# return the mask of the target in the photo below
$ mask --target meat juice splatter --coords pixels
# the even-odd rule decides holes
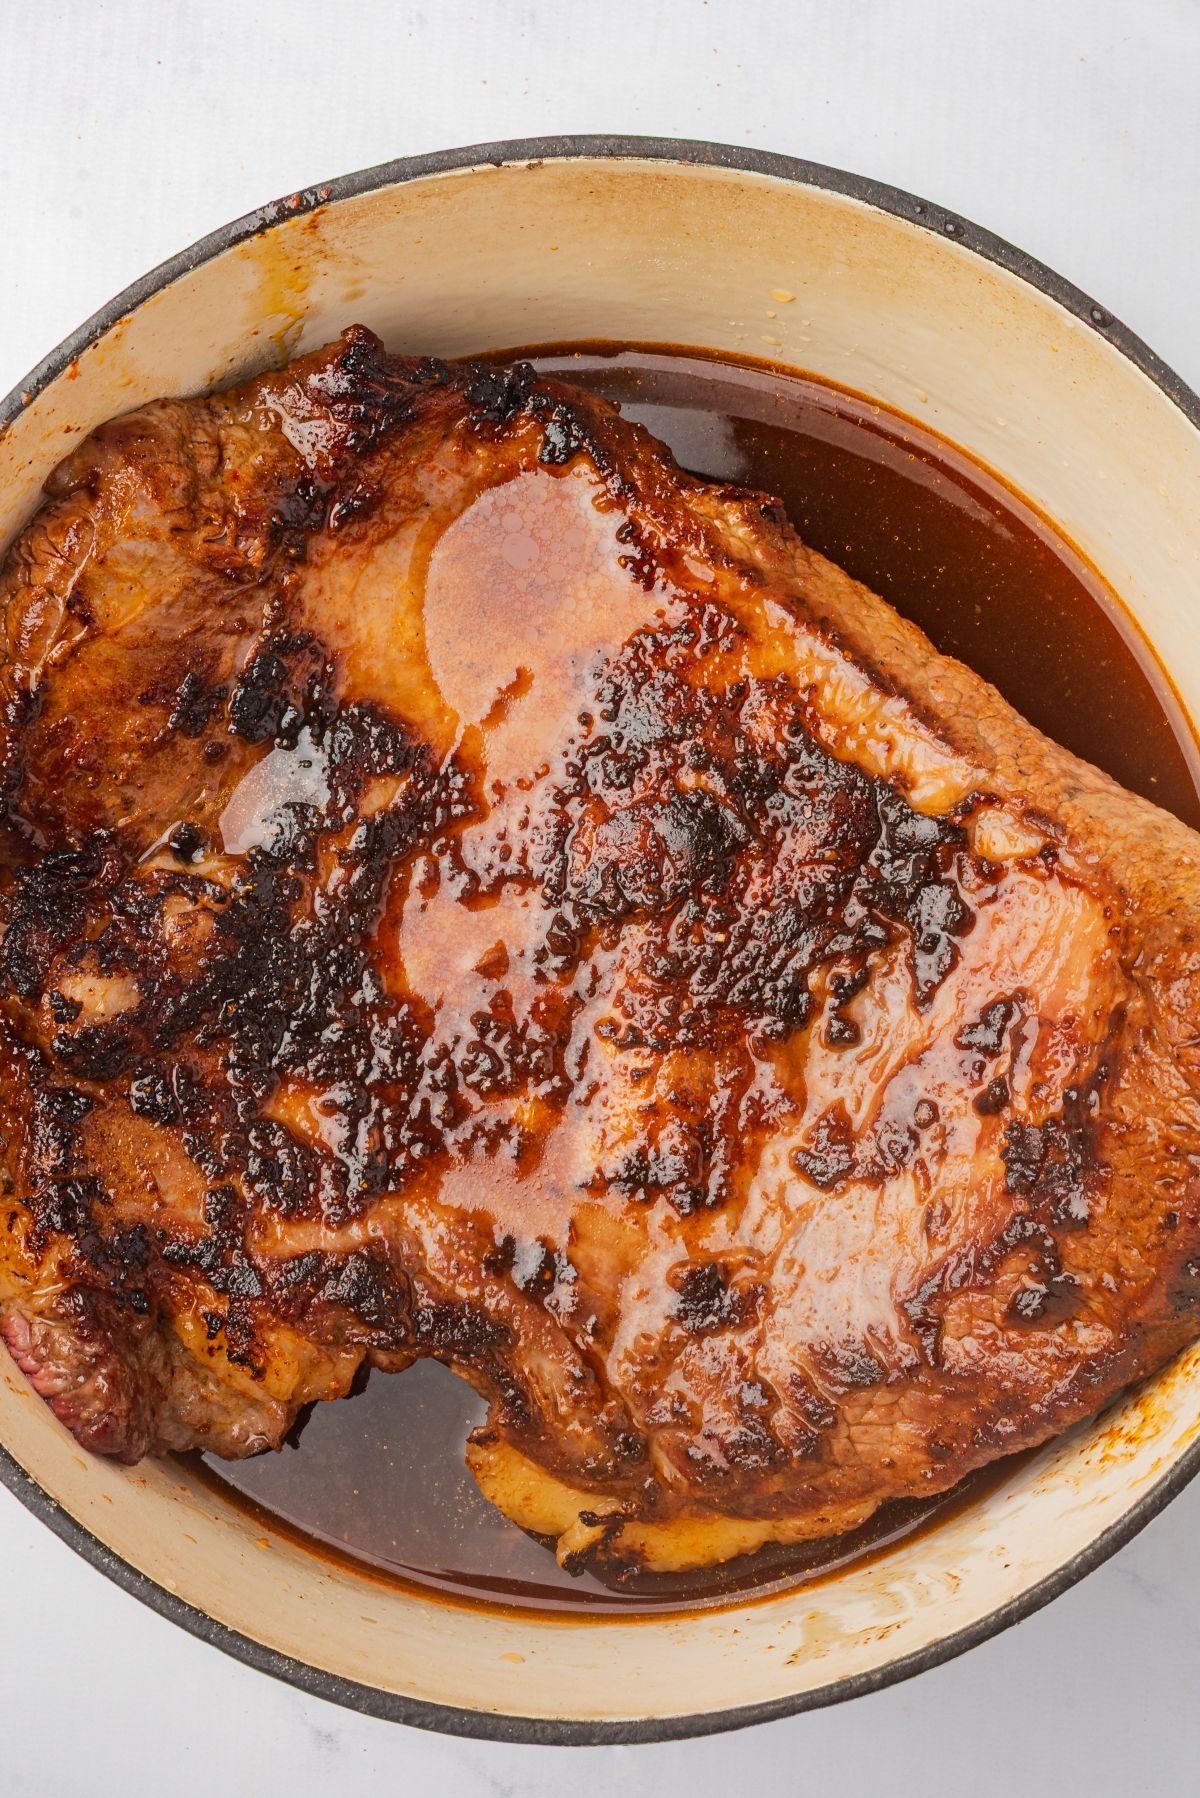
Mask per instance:
[[[916,622],[940,648],[983,674],[1031,723],[1120,781],[1200,829],[1200,762],[1186,719],[1151,651],[1097,574],[1010,488],[925,428],[860,396],[770,367],[661,348],[584,344],[508,352],[612,400],[669,446],[685,469],[779,495],[801,536]],[[984,1471],[937,1500],[885,1505],[865,1527],[828,1542],[766,1550],[723,1567],[685,1575],[608,1578],[564,1573],[545,1544],[524,1534],[483,1500],[462,1460],[465,1437],[485,1417],[485,1402],[444,1367],[426,1360],[399,1376],[374,1375],[353,1402],[316,1405],[297,1442],[277,1454],[234,1464],[206,1458],[205,1476],[276,1528],[431,1596],[524,1610],[638,1616],[768,1594],[829,1574],[944,1520],[1007,1477],[1008,1464]]]

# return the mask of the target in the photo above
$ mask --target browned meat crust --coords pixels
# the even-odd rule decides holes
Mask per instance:
[[[1200,1293],[1198,839],[1033,732],[985,685],[794,537],[772,500],[695,481],[609,407],[529,371],[400,360],[356,329],[330,348],[222,396],[153,405],[101,428],[56,471],[4,577],[1,1129],[6,1145],[5,1341],[38,1390],[87,1447],[124,1457],[195,1444],[235,1456],[278,1443],[303,1404],[346,1393],[359,1368],[441,1356],[492,1398],[492,1422],[473,1452],[485,1486],[525,1521],[550,1513],[512,1495],[514,1467],[560,1495],[553,1532],[616,1547],[698,1519],[817,1535],[858,1520],[885,1498],[943,1489],[984,1461],[1062,1430],[1190,1339]],[[713,1559],[750,1539],[743,1530],[686,1552]]]

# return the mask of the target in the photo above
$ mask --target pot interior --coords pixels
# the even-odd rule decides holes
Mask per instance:
[[[35,506],[41,481],[80,432],[153,396],[200,392],[322,343],[354,320],[372,326],[393,349],[454,355],[521,344],[585,339],[672,344],[765,357],[852,387],[920,420],[989,465],[1041,508],[1100,570],[1157,651],[1190,715],[1200,715],[1200,644],[1191,622],[1200,551],[1200,432],[1144,373],[1058,301],[953,239],[854,197],[778,175],[656,158],[580,156],[423,172],[323,203],[209,254],[114,322],[37,394],[0,437],[0,536],[10,537]],[[6,1358],[0,1362],[0,1442],[66,1514],[166,1593],[252,1644],[299,1664],[272,1666],[331,1696],[449,1728],[460,1723],[423,1705],[483,1714],[464,1728],[510,1734],[499,1718],[544,1719],[594,1735],[638,1721],[661,1734],[730,1712],[792,1708],[947,1652],[997,1625],[996,1613],[1062,1581],[1078,1556],[1095,1558],[1162,1489],[1200,1432],[1200,1348],[1102,1418],[1045,1449],[975,1505],[876,1559],[770,1601],[633,1623],[518,1616],[429,1601],[314,1554],[238,1509],[174,1462],[147,1462],[132,1470],[85,1458]]]

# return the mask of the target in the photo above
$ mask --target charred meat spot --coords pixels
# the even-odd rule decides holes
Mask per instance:
[[[180,1115],[179,1107],[168,1077],[161,1070],[150,1068],[136,1075],[131,1082],[128,1095],[130,1108],[138,1115],[156,1123],[167,1124],[177,1121]]]
[[[623,569],[647,592],[653,591],[659,574],[658,562],[638,533],[632,533],[630,540],[636,546],[633,550],[622,553],[618,558],[618,565]]]
[[[1007,1192],[1048,1202],[1051,1219],[1058,1224],[1086,1224],[1091,1214],[1091,1186],[1103,1174],[1092,1147],[1092,1131],[1086,1093],[1106,1077],[1102,1068],[1088,1089],[1068,1088],[1061,1113],[1037,1125],[1015,1118],[1007,1125],[1001,1151]]]
[[[1013,1316],[1022,1322],[1029,1323],[1039,1321],[1044,1317],[1050,1297],[1050,1289],[1039,1282],[1031,1280],[1019,1288],[1011,1301],[1010,1309]]]
[[[843,1009],[854,984],[869,977],[869,955],[894,940],[897,926],[910,933],[919,1004],[925,1005],[958,956],[954,939],[973,922],[952,875],[966,838],[958,823],[918,815],[897,795],[827,753],[805,724],[800,700],[784,681],[736,681],[727,687],[705,685],[704,660],[736,643],[739,626],[715,604],[701,604],[682,622],[639,631],[609,665],[567,761],[569,780],[557,793],[560,823],[543,877],[548,897],[570,903],[603,925],[637,912],[647,919],[638,987],[623,1000],[626,1042],[700,1044],[731,1030],[740,1014],[767,1040],[780,1040],[807,1025],[814,1005],[809,975],[827,961],[845,964],[826,1028],[831,1045],[850,1044],[858,1033]],[[808,844],[802,860],[793,859],[790,844]],[[764,737],[759,719],[772,717],[772,731]]]
[[[286,715],[295,712],[287,692],[288,671],[283,661],[271,651],[263,650],[253,657],[242,672],[233,690],[228,707],[229,729],[250,744],[277,740]]]
[[[125,1069],[134,1050],[133,1036],[126,1019],[118,1019],[76,1030],[73,1034],[62,1029],[54,1034],[50,1046],[58,1062],[75,1077],[98,1082],[110,1080]]]
[[[76,1088],[39,1084],[32,1087],[29,1135],[29,1155],[33,1168],[47,1172],[62,1171],[75,1165],[78,1127],[94,1108],[95,1102],[89,1095]]]
[[[508,424],[525,405],[536,382],[536,372],[527,361],[503,367],[478,366],[472,373],[467,388],[467,400],[481,418],[496,425]]]
[[[682,1217],[711,1204],[718,1204],[722,1196],[721,1181],[713,1178],[713,1165],[719,1146],[712,1119],[690,1117],[677,1104],[658,1127],[654,1137],[627,1150],[619,1160],[603,1172],[608,1184],[629,1202],[650,1204],[664,1197]]]
[[[519,1261],[514,1268],[514,1275],[522,1289],[537,1296],[549,1295],[559,1287],[569,1287],[578,1281],[578,1272],[566,1254],[560,1249],[553,1248],[548,1243],[539,1242],[536,1265],[530,1265],[528,1273]]]
[[[1011,1026],[1020,1015],[1022,1007],[1018,997],[998,999],[986,1006],[977,1019],[961,1029],[954,1040],[959,1048],[978,1051],[989,1058],[997,1056],[1005,1046]]]
[[[204,1218],[212,1231],[227,1236],[231,1234],[238,1207],[237,1189],[231,1183],[223,1183],[209,1189],[205,1195],[203,1207]]]
[[[320,1272],[323,1264],[323,1258],[320,1253],[313,1251],[289,1259],[281,1264],[277,1264],[278,1279],[285,1288],[294,1289],[302,1289],[310,1285]]]
[[[338,709],[329,723],[325,741],[329,782],[337,804],[348,804],[369,780],[387,775],[400,775],[429,760],[429,751],[400,724],[376,707],[361,703],[353,703]]]
[[[139,1316],[149,1316],[152,1307],[146,1288],[146,1278],[151,1260],[150,1242],[145,1227],[140,1223],[102,1235],[97,1227],[97,1216],[93,1210],[92,1227],[77,1234],[78,1251],[72,1261],[86,1271],[87,1280],[96,1287],[103,1286],[118,1307],[127,1307]]]
[[[860,1030],[856,1023],[844,1015],[844,1008],[868,985],[870,978],[870,965],[865,961],[855,970],[840,970],[833,973],[829,981],[828,993],[831,1004],[830,1013],[825,1022],[824,1030],[826,1043],[832,1047],[848,1047],[857,1044],[860,1038]]]
[[[224,1323],[226,1357],[233,1365],[245,1368],[252,1378],[260,1380],[264,1377],[264,1362],[262,1346],[258,1339],[254,1302],[247,1298],[230,1297]]]
[[[958,953],[954,939],[969,929],[974,917],[952,885],[932,882],[920,887],[909,908],[908,916],[913,935],[913,962],[917,1004],[920,1009],[928,1005],[937,987],[954,966]]]
[[[668,1277],[676,1295],[669,1311],[689,1336],[701,1336],[718,1330],[738,1328],[750,1320],[756,1312],[760,1296],[760,1290],[752,1285],[732,1285],[728,1268],[716,1260],[708,1263],[690,1264]]]
[[[836,971],[831,975],[829,983],[829,995],[834,1009],[841,1009],[869,983],[870,969],[865,964],[852,971]]]
[[[847,1389],[868,1389],[880,1384],[886,1378],[886,1367],[865,1343],[844,1341],[830,1344],[822,1351],[821,1358],[823,1367],[838,1384]]]
[[[1008,1316],[1012,1323],[1052,1328],[1077,1310],[1080,1297],[1079,1280],[1062,1267],[1056,1243],[1051,1238],[1030,1261],[1009,1301]]]
[[[526,1295],[540,1299],[547,1297],[559,1284],[570,1285],[577,1281],[578,1273],[565,1253],[543,1238],[520,1240],[508,1233],[484,1259],[485,1269],[495,1276],[508,1274],[515,1286]]]
[[[684,792],[676,791],[671,794],[663,811],[655,819],[655,829],[671,862],[679,866],[681,879],[689,886],[708,877],[748,841],[750,833],[737,813],[710,793],[698,789]]]
[[[954,939],[970,929],[974,915],[961,897],[951,871],[954,853],[966,842],[962,827],[950,819],[926,816],[912,810],[901,796],[883,782],[876,782],[875,795],[879,834],[867,865],[864,898],[888,916],[905,921],[913,940],[912,956],[917,1007],[924,1009],[958,957]]]
[[[1004,1184],[1009,1192],[1034,1192],[1042,1175],[1043,1155],[1043,1130],[1035,1124],[1025,1124],[1024,1118],[1014,1118],[1004,1133],[1004,1148],[1000,1153],[1004,1159]]]
[[[259,1118],[252,1126],[248,1134],[244,1173],[247,1188],[266,1211],[276,1211],[286,1216],[303,1211],[316,1185],[317,1175],[314,1154],[280,1124],[272,1120]]]
[[[476,1306],[467,1303],[437,1302],[420,1302],[413,1310],[411,1323],[413,1342],[429,1353],[450,1358],[469,1358],[505,1347],[510,1342],[510,1332],[506,1326]]]
[[[232,1300],[260,1299],[264,1290],[262,1281],[256,1268],[249,1261],[241,1260],[230,1267],[224,1288]]]
[[[613,472],[610,458],[589,431],[584,417],[564,399],[536,390],[529,397],[529,409],[542,424],[543,438],[538,460],[545,467],[563,467],[580,451],[588,451],[602,473]],[[625,542],[636,528],[632,520],[626,518],[618,528],[618,541]]]
[[[172,831],[168,841],[172,855],[182,863],[191,864],[201,859],[206,846],[206,840],[200,831],[193,825],[187,822],[182,822]]]
[[[451,379],[453,371],[448,363],[436,356],[426,356],[417,360],[408,370],[409,379],[416,384],[423,386],[436,386],[443,385]]]
[[[170,1267],[199,1271],[214,1291],[230,1299],[231,1305],[225,1327],[234,1328],[247,1339],[252,1333],[243,1314],[240,1323],[236,1319],[235,1308],[262,1297],[267,1288],[262,1274],[246,1253],[235,1233],[219,1227],[201,1237],[168,1241],[160,1247],[161,1258]]]
[[[618,917],[632,910],[658,911],[673,905],[697,885],[711,878],[746,840],[748,834],[736,812],[705,791],[673,791],[658,804],[617,809],[596,825],[576,866],[570,894],[580,905]]]
[[[95,1175],[52,1180],[31,1196],[31,1207],[39,1233],[54,1232],[80,1239],[92,1224],[95,1207],[103,1203],[106,1194],[102,1183]]]
[[[389,358],[378,336],[363,326],[352,326],[343,334],[341,351],[335,359],[307,374],[306,385],[310,396],[344,432],[343,454],[347,458],[365,455],[371,448],[412,419],[414,388],[441,384],[450,374],[445,364],[427,357],[415,365]]]
[[[878,821],[878,837],[871,856],[871,870],[881,886],[898,894],[912,894],[928,876],[935,852],[945,844],[958,844],[966,840],[962,828],[939,818],[927,816],[913,810],[899,793],[883,782],[874,784],[874,798]]]
[[[84,936],[88,918],[119,877],[120,861],[113,839],[99,832],[80,848],[49,849],[31,865],[14,869],[8,899],[7,927],[0,945],[0,974],[23,1000],[34,999],[43,988],[51,960],[63,944]]]
[[[1010,1101],[1010,1088],[1007,1078],[999,1076],[990,1081],[983,1091],[977,1095],[973,1103],[975,1111],[981,1116],[995,1115],[1003,1111]]]
[[[811,1131],[804,1147],[792,1150],[791,1161],[796,1171],[821,1190],[834,1190],[848,1180],[854,1169],[854,1154],[852,1130],[845,1108],[839,1104],[823,1113]]]
[[[175,693],[168,723],[170,730],[188,738],[200,738],[228,696],[228,688],[223,685],[210,685],[198,672],[190,671],[183,677]]]
[[[736,1427],[723,1434],[720,1440],[721,1449],[727,1461],[744,1472],[764,1471],[787,1463],[791,1458],[789,1451],[780,1443],[761,1418],[744,1418]]]
[[[357,483],[339,493],[328,509],[327,528],[333,534],[360,518],[369,515],[379,500],[377,491],[365,483]]]
[[[1002,1290],[1016,1278],[1007,1302],[1007,1318],[1014,1324],[1041,1323],[1050,1327],[1074,1312],[1080,1297],[1079,1279],[1064,1268],[1059,1243],[1052,1229],[1036,1216],[1016,1214],[990,1242],[951,1257],[933,1272],[906,1303],[904,1309],[930,1362],[937,1366],[944,1303],[955,1293],[969,1290],[984,1291],[999,1281]]]
[[[298,871],[311,872],[315,866],[316,846],[324,824],[321,812],[314,805],[299,801],[289,801],[272,813],[269,822],[269,834],[258,849],[262,858]]]
[[[291,559],[302,562],[306,553],[307,539],[326,524],[330,505],[331,487],[308,473],[300,476],[291,488],[280,495],[269,522],[272,541]]]
[[[346,877],[315,913],[296,911],[303,889],[291,870],[303,846],[296,838],[249,853],[215,925],[224,952],[214,957],[206,998],[208,1040],[223,1045],[223,1069],[240,1114],[229,1140],[253,1198],[286,1214],[315,1207],[332,1222],[347,1216],[425,1149],[425,1124],[406,1099],[391,1113],[376,1083],[416,1079],[420,1053],[420,1036],[405,1005],[389,1000],[372,969],[371,939],[394,856],[409,851],[459,805],[454,769],[445,769],[435,778],[422,773],[387,812],[363,820],[341,858]],[[282,1124],[257,1114],[278,1080],[289,1073],[357,1095],[345,1101],[346,1123],[359,1147],[332,1158],[297,1140]],[[385,719],[364,710],[336,718],[327,737],[334,776],[344,792],[381,769],[408,765],[414,755],[406,738]],[[314,819],[295,818],[297,829],[307,835]]]
[[[75,1021],[81,1014],[83,1008],[81,1000],[71,998],[56,989],[48,995],[48,1002],[52,1016],[58,1024],[68,1024]]]
[[[369,1331],[372,1343],[377,1346],[394,1345],[407,1335],[409,1304],[406,1280],[385,1256],[368,1250],[361,1250],[334,1264],[316,1296],[319,1301],[349,1312]]]

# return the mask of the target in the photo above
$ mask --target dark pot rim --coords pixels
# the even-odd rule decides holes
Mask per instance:
[[[948,1661],[1036,1612],[1109,1558],[1137,1534],[1200,1472],[1200,1440],[1192,1444],[1128,1512],[1062,1566],[1006,1604],[949,1637],[877,1668],[813,1690],[728,1710],[648,1719],[595,1721],[517,1716],[453,1707],[407,1697],[337,1676],[279,1652],[212,1619],[133,1567],[69,1514],[0,1445],[0,1479],[21,1503],[90,1564],[154,1611],[247,1665],[322,1699],[380,1718],[462,1737],[542,1745],[591,1745],[666,1742],[773,1721],[878,1691]],[[202,264],[287,220],[374,190],[460,169],[574,159],[630,159],[728,168],[846,195],[972,250],[1050,297],[1121,352],[1200,429],[1200,399],[1143,341],[1082,291],[1013,245],[959,216],[885,183],[786,155],[711,142],[616,135],[578,135],[502,141],[396,159],[290,195],[226,224],[155,268],[110,300],[37,365],[0,404],[0,432],[6,429],[26,407],[95,342],[148,299]]]

